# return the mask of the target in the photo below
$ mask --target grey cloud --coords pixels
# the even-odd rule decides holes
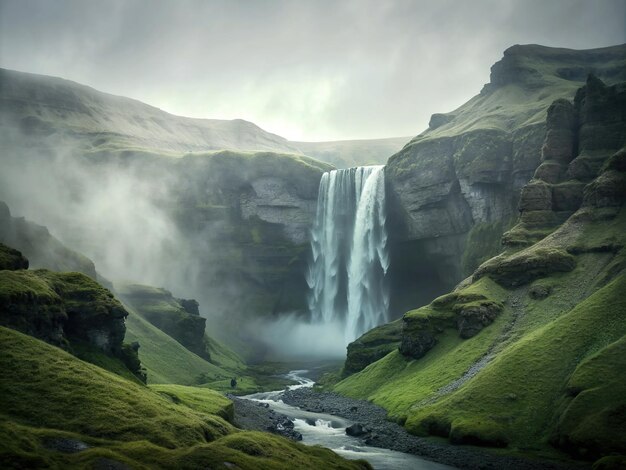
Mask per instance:
[[[516,43],[533,43],[572,48],[593,48],[626,42],[626,0],[558,0],[402,1],[351,0],[343,1],[146,1],[86,1],[4,0],[0,2],[0,66],[59,76],[114,93],[133,97],[178,114],[201,117],[250,119],[266,129],[294,138],[315,140],[415,135],[425,127],[431,113],[451,110],[479,91],[488,78],[490,65],[500,58],[503,50]]]

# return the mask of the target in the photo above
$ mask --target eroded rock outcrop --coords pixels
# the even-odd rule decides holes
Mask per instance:
[[[594,75],[589,75],[586,84],[577,92],[573,103],[562,99],[556,100],[548,109],[546,137],[542,148],[541,163],[530,182],[522,190],[519,203],[520,221],[513,229],[504,235],[503,241],[506,246],[528,246],[544,237],[562,223],[584,204],[594,206],[621,206],[625,189],[623,173],[618,170],[626,139],[626,84],[606,85]],[[605,163],[611,167],[604,171]]]
[[[622,145],[623,115],[624,106],[619,86],[606,86],[594,77],[577,96],[574,103],[570,102],[591,71],[607,83],[613,84],[626,78],[626,45],[586,51],[517,45],[506,50],[503,59],[492,67],[490,83],[478,95],[452,113],[433,115],[429,129],[412,140],[387,162],[386,178],[392,239],[391,260],[406,258],[407,250],[418,254],[411,264],[392,262],[391,278],[415,278],[417,286],[422,279],[430,291],[443,292],[471,273],[479,264],[499,252],[499,246],[481,241],[486,238],[498,240],[516,218],[518,207],[522,212],[527,231],[536,231],[548,221],[555,226],[563,222],[582,202],[584,185],[596,176],[603,160],[598,156],[608,149],[618,150]],[[433,267],[427,275],[415,267],[420,261]],[[527,234],[516,234],[507,241],[518,243]],[[391,307],[397,312],[409,302]],[[412,301],[420,300],[417,293]]]
[[[199,315],[198,302],[193,299],[177,299],[166,289],[134,284],[116,285],[116,291],[122,300],[133,308],[143,317],[155,326],[176,340],[188,349],[206,360],[211,360],[209,348],[205,333],[206,319]]]
[[[120,355],[125,332],[124,320],[128,314],[111,293],[92,279],[81,273],[57,273],[42,269],[33,271],[20,269],[0,272],[0,281],[3,288],[0,291],[1,314],[0,321],[2,325],[13,328],[58,346],[67,347],[74,341],[87,343],[107,354]]]

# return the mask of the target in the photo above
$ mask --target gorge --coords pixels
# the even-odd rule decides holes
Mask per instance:
[[[610,470],[626,467],[626,194],[626,44],[583,51],[528,44],[511,46],[491,68],[489,81],[476,95],[452,111],[433,114],[427,129],[411,138],[308,142],[285,139],[246,121],[179,117],[132,99],[111,95],[63,79],[0,68],[0,357],[0,467],[115,469],[451,468],[577,469]]]

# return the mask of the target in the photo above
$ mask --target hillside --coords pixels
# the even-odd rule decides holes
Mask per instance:
[[[26,138],[34,147],[62,149],[71,152],[143,151],[178,157],[186,153],[224,150],[304,154],[339,167],[344,167],[383,163],[410,139],[400,138],[329,142],[295,142],[265,131],[253,123],[243,120],[196,119],[173,115],[157,108],[133,99],[101,92],[90,87],[65,79],[4,69],[0,69],[0,133],[3,137],[5,149],[10,142],[18,143]]]
[[[592,74],[572,102],[557,99],[548,109],[545,137],[539,165],[531,181],[522,189],[517,224],[503,236],[501,254],[485,261],[451,292],[420,308],[405,313],[400,322],[372,330],[348,348],[349,356],[344,375],[360,370],[337,384],[334,390],[353,397],[369,399],[387,409],[390,416],[416,435],[446,437],[451,443],[506,448],[508,452],[562,459],[566,457],[585,460],[614,459],[613,454],[625,454],[626,404],[621,373],[625,365],[621,353],[626,335],[626,306],[623,295],[626,284],[626,125],[626,83],[607,86]]]
[[[326,449],[305,446],[267,433],[241,432],[226,420],[232,415],[232,403],[217,393],[206,389],[189,390],[182,387],[158,387],[152,390],[82,361],[52,346],[12,330],[0,327],[0,365],[4,372],[0,380],[0,435],[0,465],[4,468],[151,468],[191,469],[209,465],[213,468],[236,468],[249,469],[268,468],[285,469],[297,467],[305,468],[370,469],[367,463],[347,461]],[[31,406],[43,401],[47,404],[42,407]]]
[[[134,149],[157,150],[161,152],[186,152],[228,149],[250,151],[260,151],[299,152],[282,137],[264,131],[252,123],[241,120],[194,119],[172,115],[159,109],[132,99],[107,94],[77,83],[58,78],[0,69],[0,127],[3,132],[18,131],[44,142],[54,139],[55,145],[72,149],[79,148],[83,151],[121,149]]]
[[[482,262],[498,253],[500,237],[515,223],[521,189],[529,182],[540,163],[546,128],[546,117],[549,106],[559,97],[571,102],[591,72],[608,86],[626,80],[626,45],[587,50],[571,50],[532,45],[516,45],[506,50],[502,59],[492,66],[490,81],[477,95],[456,110],[432,116],[429,129],[414,138],[401,150],[389,159],[386,169],[391,247],[392,283],[395,287],[392,297],[392,312],[397,317],[410,308],[429,302],[434,294],[443,294],[478,267]],[[607,147],[617,151],[616,143],[607,141]]]

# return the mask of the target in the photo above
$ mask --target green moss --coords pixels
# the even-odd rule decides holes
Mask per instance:
[[[167,397],[176,404],[180,404],[199,412],[219,416],[228,421],[232,422],[234,417],[234,410],[233,403],[221,394],[213,390],[202,388],[170,384],[159,384],[157,385],[150,385],[151,389]]]
[[[125,339],[128,343],[137,341],[140,345],[139,357],[147,373],[148,383],[152,384],[163,383],[176,383],[186,385],[192,385],[197,384],[200,377],[204,375],[209,380],[219,377],[229,377],[231,373],[205,360],[193,353],[169,336],[148,322],[131,307],[126,305],[129,315],[126,321],[126,334]]]
[[[0,244],[0,270],[8,270],[27,269],[29,264],[27,259],[22,255],[22,253],[1,243]]]
[[[626,335],[618,340],[608,345],[579,364],[567,383],[564,402],[560,408],[564,410],[560,415],[553,438],[555,444],[583,458],[592,458],[613,453],[626,453],[626,445],[622,437],[626,435],[626,384],[619,372],[626,369]],[[595,347],[600,347],[601,343]]]
[[[223,468],[260,469],[322,468],[337,469],[371,469],[366,462],[344,460],[328,449],[305,446],[274,435],[256,432],[240,432],[218,415],[229,414],[229,401],[214,392],[178,386],[158,386],[156,391],[124,379],[78,359],[57,348],[12,330],[0,328],[0,367],[3,372],[0,381],[0,464],[3,468],[88,468],[123,464],[136,469],[162,468],[167,469]],[[88,445],[87,449],[76,453],[56,452],[54,442],[60,439],[78,441]],[[45,402],[45,406],[32,405]]]
[[[502,423],[508,423],[507,436],[515,447],[529,450],[538,449],[545,445],[553,432],[564,407],[572,399],[565,396],[566,386],[584,360],[622,337],[626,332],[626,324],[623,320],[626,303],[622,293],[626,287],[626,276],[623,275],[579,304],[568,313],[526,335],[506,348],[473,379],[456,391],[433,404],[425,406],[409,414],[406,425],[411,432],[423,432],[424,425],[438,416],[450,421],[461,418],[468,423],[495,420]],[[604,402],[607,397],[605,391],[589,397],[596,405],[587,404],[571,416],[576,415],[578,424],[585,428],[587,419],[594,419],[594,414],[608,405],[619,407],[619,402]],[[612,364],[606,355],[609,370],[619,371],[617,363]],[[594,378],[599,383],[602,369],[598,369]]]
[[[486,327],[481,334],[466,340],[461,339],[456,331],[446,330],[438,338],[437,344],[420,360],[408,360],[396,350],[357,373],[345,379],[334,387],[334,391],[356,398],[369,400],[386,408],[392,418],[402,421],[406,418],[412,406],[437,394],[438,390],[460,377],[475,362],[485,354],[510,318],[510,313],[506,310],[491,325]]]
[[[506,435],[506,429],[504,425],[491,419],[468,420],[460,418],[453,420],[450,427],[449,436],[451,443],[456,444],[473,445],[493,447],[506,447],[508,443],[508,439]]]
[[[469,232],[461,264],[463,274],[466,276],[470,275],[477,267],[488,259],[500,253],[501,249],[501,245],[500,240],[507,225],[506,221],[498,221],[491,223],[476,223]]]
[[[554,247],[536,245],[511,255],[501,255],[492,259],[485,263],[474,273],[473,278],[478,279],[483,276],[488,275],[501,284],[507,286],[513,286],[525,284],[535,279],[557,272],[565,272],[573,270],[576,262],[574,257],[562,249]]]
[[[0,382],[0,393],[1,407],[5,418],[17,421],[24,425],[54,428],[94,437],[118,440],[146,440],[162,446],[169,447],[205,442],[208,435],[215,438],[229,432],[230,426],[219,418],[200,415],[176,406],[145,387],[127,380],[93,365],[83,362],[59,349],[12,330],[0,328],[0,367],[4,372]],[[32,406],[42,400],[46,399],[46,406]]]
[[[342,373],[344,377],[363,369],[368,365],[385,356],[392,351],[399,347],[402,323],[400,319],[396,321],[377,327],[369,331],[347,346],[347,356]]]
[[[596,252],[617,252],[624,246],[626,229],[626,205],[615,214],[614,209],[607,209],[603,211],[598,209],[581,211],[578,217],[583,218],[588,217],[592,218],[592,223],[585,223],[574,242],[567,248],[573,253]]]
[[[132,371],[141,372],[139,360],[130,366],[124,363],[123,359],[104,354],[102,351],[87,343],[81,342],[74,342],[71,346],[71,351],[75,356],[84,361],[98,366],[110,372],[112,372],[128,380],[135,381],[143,384],[141,376],[134,375]],[[129,344],[124,344],[124,349],[130,348]]]

